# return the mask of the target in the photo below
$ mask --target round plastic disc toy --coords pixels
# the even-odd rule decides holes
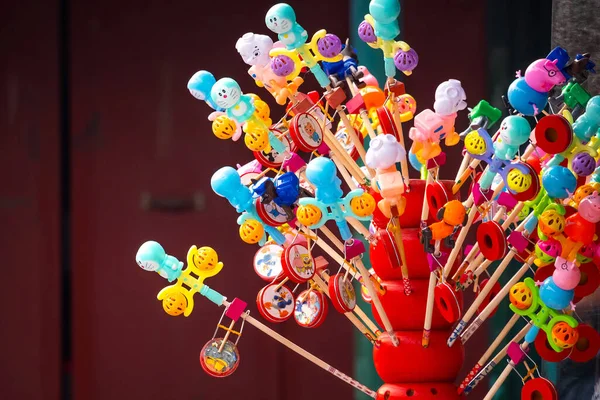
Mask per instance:
[[[301,150],[308,152],[311,152],[317,149],[321,144],[323,140],[323,131],[318,120],[310,114],[306,113],[300,113],[293,117],[289,127],[289,131],[292,138]]]
[[[558,396],[555,388],[553,384],[548,380],[544,378],[535,378],[527,381],[524,385],[521,391],[521,400],[557,400]]]
[[[461,310],[458,295],[446,281],[437,285],[434,290],[434,294],[435,304],[445,320],[451,323],[454,323],[460,319],[461,315]]]
[[[283,322],[292,317],[295,305],[295,299],[293,293],[284,284],[276,291],[278,284],[273,283],[268,285],[259,291],[257,298],[257,307],[260,314],[267,320],[274,323],[278,323]]]
[[[328,311],[328,303],[325,296],[322,292],[308,289],[300,293],[296,300],[294,314],[294,318],[298,325],[307,328],[315,328],[321,325],[325,319]]]
[[[284,250],[281,246],[274,244],[267,244],[260,248],[256,253],[253,261],[254,269],[258,276],[265,281],[272,282],[276,279],[279,279],[283,277],[282,261],[282,257]]]
[[[572,128],[568,121],[563,117],[559,115],[548,115],[540,119],[535,128],[535,132],[536,144],[545,152],[549,154],[559,154],[566,150],[571,143],[573,136]]]
[[[281,154],[272,148],[271,147],[270,151],[253,152],[255,159],[260,162],[261,165],[266,168],[270,168],[279,169],[285,159],[285,154]],[[295,147],[287,135],[280,138],[285,146],[287,151],[291,153],[295,151]],[[275,135],[280,136],[282,132],[275,129],[270,129]]]
[[[380,124],[384,133],[390,134],[394,136],[397,140],[400,140],[399,133],[393,118],[392,114],[388,108],[383,106],[377,108],[377,116]]]
[[[549,344],[545,332],[541,331],[536,337],[534,343],[536,351],[540,356],[544,360],[550,362],[559,362],[569,357],[573,349],[566,349],[560,352],[556,352]]]
[[[573,347],[570,357],[574,362],[583,363],[589,361],[595,357],[600,349],[600,336],[594,328],[586,324],[579,324],[577,328],[579,336],[577,341]]]
[[[428,202],[430,213],[437,222],[437,216],[438,212],[449,200],[448,193],[442,183],[437,181],[432,184],[427,185],[426,192],[426,201]]]
[[[214,338],[205,344],[200,353],[199,359],[201,366],[205,372],[214,377],[222,378],[231,375],[238,367],[240,360],[240,356],[236,345],[230,341],[226,341],[221,352],[219,349],[223,342],[223,338]]]
[[[477,230],[476,236],[480,251],[488,260],[493,261],[500,260],[506,252],[507,246],[506,236],[500,224],[494,221],[488,221],[480,224]]]
[[[267,224],[274,227],[280,226],[288,222],[289,220],[288,216],[284,209],[278,205],[273,201],[269,203],[263,203],[260,198],[257,198],[255,204],[257,213],[262,220]]]
[[[328,283],[330,298],[334,307],[338,312],[343,313],[350,312],[355,308],[357,299],[354,287],[349,279],[344,279],[345,275],[343,272],[330,277],[329,284]]]
[[[314,276],[316,270],[314,260],[306,244],[302,243],[294,243],[285,248],[282,259],[283,270],[286,276],[292,281],[296,283],[302,283],[306,282]]]

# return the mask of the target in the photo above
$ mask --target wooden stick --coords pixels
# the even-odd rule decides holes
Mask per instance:
[[[372,302],[376,309],[381,319],[383,324],[386,331],[389,335],[392,342],[396,348],[400,342],[396,336],[390,321],[383,307],[371,280],[369,278],[370,276],[360,257],[355,257],[353,260],[359,272],[363,278],[363,283],[372,299]]]
[[[348,169],[356,179],[363,183],[367,182],[366,181],[366,177],[364,173],[356,163],[345,150],[326,125],[323,124],[322,126],[324,133],[324,140],[330,150],[335,152],[339,155],[341,160]]]
[[[451,347],[465,328],[467,324],[477,311],[478,308],[484,300],[486,296],[490,293],[494,285],[502,274],[506,269],[513,258],[517,254],[515,250],[511,248],[508,255],[504,259],[490,278],[485,286],[480,292],[468,310],[463,316],[448,339],[447,344],[450,348]]]
[[[373,343],[376,338],[375,333],[370,331],[352,312],[343,313],[353,325],[368,339]],[[326,296],[330,297],[328,285],[318,274],[315,274],[312,279]],[[327,275],[326,280],[330,279]]]
[[[354,229],[364,237],[367,241],[371,241],[373,235],[369,232],[368,228],[364,226],[361,222],[356,219],[352,217],[347,217],[346,219]]]
[[[457,239],[456,244],[453,248],[449,256],[443,271],[442,275],[442,279],[449,275],[453,265],[461,250],[462,245],[468,233],[469,228],[472,224],[478,211],[476,206],[472,206],[468,214],[467,222],[466,226],[462,228]],[[460,243],[460,245],[457,244]]]
[[[221,353],[231,333],[231,329],[232,330],[235,323],[235,320],[232,320],[228,328],[220,346],[218,350],[219,353]]]
[[[340,105],[336,109],[342,123],[345,127],[348,134],[351,140],[358,152],[361,159],[363,163],[367,167],[369,174],[369,178],[375,177],[375,171],[367,166],[366,161],[366,151],[357,134],[353,126],[345,112]]]
[[[429,346],[430,336],[430,332],[432,321],[433,312],[434,304],[434,292],[437,282],[437,277],[435,272],[431,272],[430,275],[428,289],[426,308],[426,312],[425,316],[422,340],[422,347],[426,348]]]
[[[330,240],[335,247],[337,247],[340,252],[343,252],[344,248],[344,246],[340,239],[328,228],[324,225],[318,229]]]
[[[278,291],[285,283],[289,281],[289,278],[287,277],[285,278],[275,287],[275,291]]]
[[[514,314],[499,334],[494,340],[490,346],[467,375],[460,385],[458,391],[460,395],[465,388],[481,369],[482,367],[487,361],[491,355],[495,352],[497,348],[502,342],[519,319],[521,317],[517,314]]]
[[[406,149],[404,137],[403,132],[402,124],[400,120],[400,113],[398,108],[395,102],[395,94],[391,91],[392,111],[393,118],[397,128],[399,138],[399,142],[406,152],[406,156],[401,161],[401,170],[405,185],[407,189],[407,192],[410,192],[410,183],[408,163],[407,159],[408,155],[409,149]]]
[[[495,308],[496,308],[509,292],[511,287],[520,281],[520,280],[530,268],[535,258],[534,257],[530,257],[502,288],[487,306],[481,311],[477,317],[465,331],[461,336],[461,342],[464,344],[475,332],[492,313]],[[491,283],[491,277],[486,286],[495,284],[495,281]],[[508,258],[517,254],[513,251],[511,251],[511,255],[506,257]],[[479,295],[476,300],[479,298]]]
[[[350,189],[351,190],[357,189],[357,186],[345,166],[344,166],[336,155],[338,153],[330,151],[330,154],[331,158],[334,162],[338,170],[342,176],[344,180]]]
[[[318,366],[364,393],[373,398],[377,397],[377,393],[348,376],[302,348],[281,335],[244,312],[241,316],[243,318],[249,323],[259,330],[311,362]],[[223,303],[227,306],[230,304],[226,301]]]
[[[404,246],[402,238],[402,232],[399,220],[398,211],[396,207],[395,213],[391,213],[393,214],[388,225],[388,231],[390,228],[393,232],[394,239],[398,248],[400,254],[401,262],[401,272],[403,280],[405,294],[409,295],[413,292],[410,284],[409,275]]]
[[[470,175],[474,173],[476,167],[480,164],[481,160],[474,159],[463,171],[459,176],[458,174],[456,180],[455,178],[455,183],[452,188],[453,194],[457,193],[467,180]]]
[[[463,157],[463,159],[459,168],[456,175],[455,182],[457,182],[469,165],[471,161],[472,158],[468,152],[466,152],[466,153]]]
[[[464,389],[464,393],[467,394],[471,392],[477,385],[480,382],[493,370],[495,366],[503,360],[506,355],[510,342],[517,342],[517,343],[522,340],[532,326],[532,324],[528,323],[522,329],[512,340],[503,347],[503,348],[493,359],[477,372],[473,379],[468,383]]]
[[[364,312],[358,305],[353,310],[360,319],[370,330],[375,336],[373,337],[377,338],[381,333],[380,329],[377,326]],[[331,277],[325,271],[321,271],[321,275],[327,283]],[[325,294],[329,295],[328,288]]]
[[[494,383],[490,390],[483,399],[486,400],[492,400],[495,395],[504,382],[507,378],[511,371],[513,370],[515,365],[513,361],[511,360]],[[526,351],[529,346],[528,342],[524,341],[521,345],[521,350]]]

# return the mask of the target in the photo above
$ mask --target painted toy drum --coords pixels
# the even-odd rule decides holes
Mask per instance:
[[[279,280],[283,278],[282,259],[284,248],[275,244],[267,244],[259,249],[255,254],[253,262],[254,270],[261,279],[272,283],[275,279]]]
[[[447,281],[436,285],[434,292],[435,305],[445,320],[451,323],[457,322],[462,317],[462,291],[456,292]]]
[[[294,243],[285,248],[282,259],[282,266],[284,274],[293,282],[299,284],[304,283],[313,277],[316,271],[314,260],[306,244],[300,243]]]
[[[293,141],[297,144],[299,149],[307,152],[311,152],[317,149],[321,144],[323,140],[323,131],[318,120],[310,114],[306,113],[300,113],[294,116],[289,126],[289,131]]]
[[[500,224],[494,221],[488,221],[480,224],[477,230],[476,236],[480,251],[488,260],[493,261],[499,260],[505,256],[507,249],[507,242],[506,235]]]
[[[293,316],[295,305],[295,299],[293,293],[284,285],[277,290],[276,291],[277,284],[273,283],[266,286],[258,292],[256,303],[259,312],[268,322],[279,323],[285,321]]]
[[[378,339],[379,345],[374,347],[373,354],[375,369],[382,380],[387,383],[418,382],[429,382],[438,381],[453,382],[461,369],[464,358],[464,352],[462,344],[458,342],[451,347],[447,346],[446,341],[450,332],[446,330],[431,330],[430,335],[430,341],[428,349],[422,346],[422,329],[412,331],[396,331],[395,333],[400,342],[399,346],[395,347],[387,333],[382,333]]]
[[[214,338],[205,344],[200,353],[199,359],[202,369],[211,376],[221,378],[233,374],[239,365],[240,357],[239,353],[235,344],[227,340],[221,352],[218,351],[223,341],[223,338]]]
[[[550,347],[547,336],[543,331],[540,331],[536,338],[534,343],[536,351],[543,360],[550,362],[559,362],[569,357],[572,351],[572,348],[566,349],[560,352],[556,352],[553,348]]]
[[[548,380],[544,378],[535,378],[527,381],[524,385],[521,391],[521,400],[557,400],[558,398],[557,392],[553,384]]]
[[[572,128],[568,121],[563,117],[559,115],[548,115],[540,119],[535,129],[535,137],[537,146],[541,148],[545,152],[549,154],[559,154],[566,150],[571,143],[573,136]]]
[[[258,215],[262,220],[266,224],[273,227],[280,226],[290,221],[289,220],[288,216],[283,208],[278,205],[273,201],[269,203],[263,203],[259,197],[255,201],[256,210]]]
[[[309,289],[302,292],[297,297],[295,305],[294,318],[297,324],[302,327],[309,328],[315,328],[319,326],[323,323],[328,312],[328,302],[325,295],[321,292],[317,290],[313,290]]]
[[[341,313],[351,312],[356,306],[357,299],[355,290],[349,277],[345,277],[345,273],[338,273],[338,274],[331,276],[329,280],[328,288],[332,304],[337,311]]]
[[[452,383],[436,382],[431,382],[429,383],[412,383],[390,384],[385,384],[378,389],[376,400],[403,400],[407,399],[420,400],[457,400],[461,397],[456,393],[456,388]]]
[[[270,151],[253,152],[255,159],[260,162],[261,165],[266,168],[270,168],[279,169],[281,166],[285,158],[285,153],[280,153],[275,150],[271,147]],[[280,139],[285,146],[287,151],[291,153],[296,151],[296,146],[290,139],[287,135],[280,138]],[[270,129],[275,135],[280,136],[282,132],[275,129]]]

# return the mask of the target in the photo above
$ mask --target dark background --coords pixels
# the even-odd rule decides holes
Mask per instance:
[[[183,260],[190,244],[214,246],[226,268],[207,283],[227,296],[245,299],[256,317],[254,298],[262,285],[249,264],[257,248],[243,244],[238,237],[235,211],[210,190],[209,178],[217,168],[251,160],[243,144],[219,141],[210,133],[209,108],[189,95],[185,85],[195,70],[208,69],[218,77],[233,76],[245,90],[269,99],[267,92],[254,86],[233,44],[246,31],[269,34],[262,19],[274,0],[215,2],[204,1],[24,0],[12,2],[0,1],[0,169],[2,173],[0,212],[2,268],[0,399],[226,399],[349,399],[353,390],[247,325],[240,343],[241,365],[234,375],[222,381],[208,377],[198,366],[198,351],[211,337],[222,311],[200,299],[190,318],[166,316],[156,294],[167,282],[136,267],[134,257],[139,245],[150,238],[162,243],[168,253]],[[403,2],[403,38],[420,53],[420,65],[413,77],[405,79],[408,91],[416,97],[420,110],[432,106],[435,87],[448,78],[461,79],[471,106],[484,97],[499,105],[499,97],[515,73],[550,50],[550,1],[532,1],[433,0]],[[351,325],[333,310],[321,329],[303,330],[292,322],[270,326],[344,372],[353,375],[353,358],[356,348]],[[342,37],[353,32],[348,0],[304,0],[290,2],[310,35],[322,27]],[[142,208],[142,198],[189,201],[196,193],[205,197],[205,208],[180,213]],[[488,333],[470,341],[465,368],[470,369],[480,355]],[[378,64],[381,53],[368,49],[358,54],[365,64]],[[448,171],[455,171],[460,160],[459,149],[451,150]],[[368,0],[355,0],[353,7],[366,6]],[[271,115],[282,116],[281,108],[273,106]]]

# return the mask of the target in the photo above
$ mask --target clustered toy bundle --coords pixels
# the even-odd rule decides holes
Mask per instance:
[[[457,113],[467,109],[467,96],[459,81],[451,79],[437,86],[434,107],[417,112],[416,100],[405,92],[405,85],[394,78],[398,69],[409,77],[418,65],[418,54],[406,43],[398,40],[399,0],[371,0],[367,17],[358,28],[359,37],[373,48],[382,50],[387,79],[383,87],[360,65],[350,43],[322,30],[311,36],[300,25],[291,6],[278,3],[266,13],[265,24],[279,39],[255,33],[244,33],[235,45],[257,86],[266,89],[285,110],[284,117],[274,122],[268,105],[255,94],[245,94],[236,81],[199,70],[187,83],[191,94],[215,110],[210,115],[213,133],[220,139],[240,140],[253,152],[254,160],[242,166],[219,168],[211,178],[211,187],[218,196],[226,198],[238,213],[239,235],[245,243],[259,246],[252,262],[256,273],[267,284],[258,293],[255,303],[263,320],[276,324],[293,318],[301,327],[316,328],[324,321],[331,305],[346,317],[374,346],[375,369],[386,384],[374,392],[253,318],[244,300],[227,298],[203,283],[224,268],[213,248],[191,246],[185,265],[151,240],[141,246],[135,258],[142,269],[157,272],[171,283],[157,294],[167,314],[189,316],[193,309],[196,292],[225,309],[213,337],[200,352],[200,365],[210,376],[223,377],[235,372],[240,360],[237,344],[246,322],[366,394],[376,399],[435,398],[452,399],[469,393],[497,364],[504,369],[485,398],[490,400],[513,370],[522,377],[522,399],[557,399],[556,391],[528,354],[532,346],[543,359],[553,362],[568,358],[580,363],[594,358],[600,348],[600,337],[594,329],[578,321],[574,305],[600,285],[599,263],[600,175],[598,148],[600,144],[600,96],[592,97],[581,85],[595,68],[588,53],[572,58],[560,47],[533,63],[508,88],[505,113],[483,100],[467,111],[471,124],[463,130],[455,128]],[[508,295],[514,315],[457,389],[453,384],[464,360],[462,347]],[[453,182],[439,179],[439,171],[446,161],[444,147],[464,145],[462,163]],[[324,92],[301,93],[303,71],[310,71]],[[374,307],[374,322],[357,305],[354,279],[359,282],[361,296]],[[523,264],[502,288],[498,282],[513,259]],[[470,306],[463,305],[462,293],[473,285],[478,295]],[[364,266],[365,241],[370,246],[371,271]],[[421,172],[421,180],[408,179],[409,164]],[[507,337],[511,329],[523,319],[526,323],[514,338]],[[458,192],[467,182],[471,186],[465,201],[459,199]],[[464,242],[469,231],[474,231],[477,239],[471,246]],[[410,120],[414,123],[406,139],[402,124]],[[311,255],[317,245],[329,258]]]

